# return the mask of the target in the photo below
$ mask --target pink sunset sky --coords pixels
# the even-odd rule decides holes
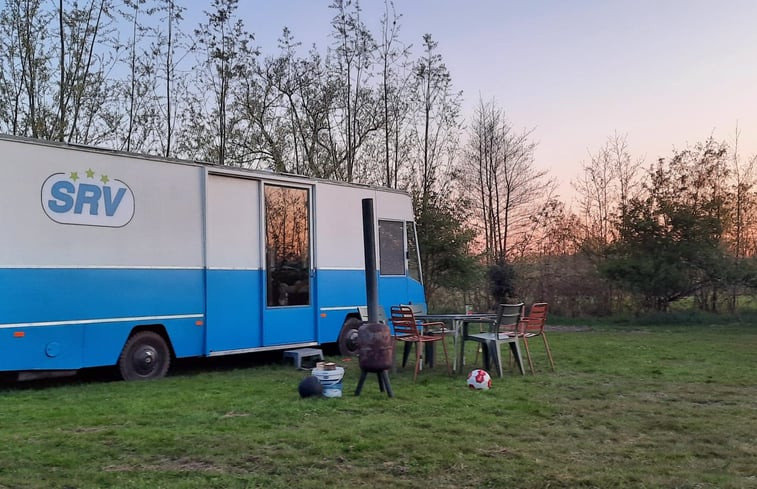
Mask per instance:
[[[739,152],[743,161],[757,153],[757,0],[516,1],[494,0],[394,0],[395,9],[401,14],[401,37],[406,44],[413,44],[413,58],[420,56],[421,35],[431,32],[451,73],[455,88],[464,92],[464,115],[469,116],[480,99],[496,101],[516,129],[531,128],[538,144],[534,162],[560,181],[560,194],[567,199],[573,194],[570,182],[579,175],[582,164],[614,134],[626,135],[633,156],[649,163],[711,136],[733,143],[737,125],[740,131]],[[306,49],[315,43],[322,52],[330,41],[330,21],[334,13],[327,0],[241,0],[239,10],[248,31],[253,32],[263,54],[274,55],[283,26],[287,26]],[[384,4],[383,0],[364,0],[360,3],[366,24],[377,34]],[[186,13],[186,26],[193,29],[204,10],[195,4]]]

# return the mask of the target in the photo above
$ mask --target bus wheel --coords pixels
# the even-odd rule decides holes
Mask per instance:
[[[118,361],[118,366],[123,380],[142,380],[162,378],[166,375],[170,364],[170,352],[168,346],[162,336],[152,331],[140,331],[131,336],[124,346]]]
[[[359,350],[358,339],[358,329],[363,323],[361,320],[355,317],[347,318],[342,327],[339,337],[338,342],[340,354],[343,356],[356,356]]]

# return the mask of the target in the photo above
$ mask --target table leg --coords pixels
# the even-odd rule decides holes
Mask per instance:
[[[434,353],[435,355],[434,346],[435,342],[429,342],[425,344],[425,349],[423,358],[425,362],[430,368],[434,367],[435,362]]]
[[[463,371],[465,361],[464,360],[464,343],[463,339],[464,335],[464,321],[456,319],[453,320],[456,351],[455,354],[455,371],[459,373]]]
[[[458,329],[455,321],[453,319],[451,322],[451,333],[452,345],[452,360],[453,358],[452,372],[457,372],[458,358],[457,360],[458,355],[457,351],[458,341]]]
[[[520,371],[521,375],[525,375],[525,373],[522,358],[520,352],[519,344],[517,339],[513,340],[515,341],[510,342],[510,348]]]
[[[412,345],[410,342],[404,341],[403,340],[404,345],[403,350],[402,367],[404,368],[406,365],[408,359],[411,352]]]

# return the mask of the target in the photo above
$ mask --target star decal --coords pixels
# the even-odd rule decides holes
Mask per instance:
[[[94,178],[95,174],[95,173],[91,168],[87,170],[86,173],[87,178]]]
[[[72,181],[76,182],[80,177],[78,176],[78,172],[71,172],[69,177]]]
[[[109,179],[107,175],[103,174],[100,179],[104,184],[107,184],[109,181]]]

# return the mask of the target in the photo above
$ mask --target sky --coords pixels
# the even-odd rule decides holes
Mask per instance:
[[[757,153],[757,0],[518,0],[393,0],[400,19],[402,41],[413,46],[413,57],[420,57],[422,34],[431,33],[451,74],[455,89],[463,91],[465,117],[469,117],[480,100],[496,102],[515,129],[532,129],[536,143],[535,166],[547,170],[559,183],[559,192],[567,201],[574,195],[570,182],[580,176],[582,165],[614,134],[625,136],[634,159],[643,158],[647,164],[713,136],[733,144],[737,126],[740,132],[739,151],[743,161]],[[328,8],[329,0],[241,0],[239,11],[248,31],[253,32],[263,54],[275,54],[282,28],[286,25],[306,48],[315,43],[322,51],[330,41],[330,22],[335,11]],[[384,7],[383,0],[362,0],[363,19],[376,34]],[[185,17],[189,24],[202,18],[202,8],[192,6]]]

